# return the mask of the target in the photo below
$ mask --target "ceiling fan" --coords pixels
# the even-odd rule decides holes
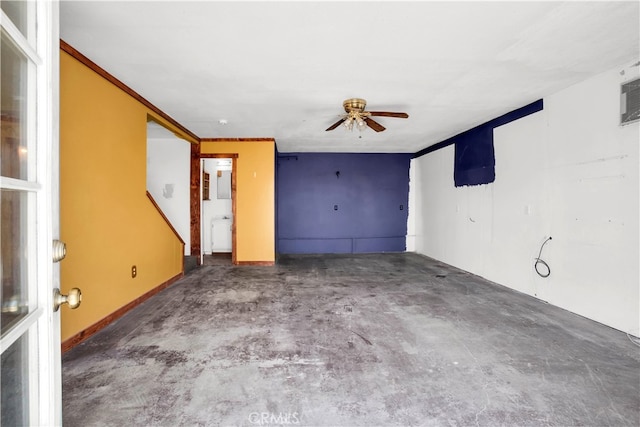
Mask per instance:
[[[378,133],[387,129],[370,117],[374,116],[404,118],[409,118],[408,113],[398,112],[370,111],[365,111],[366,104],[366,100],[358,98],[349,98],[342,103],[346,113],[341,119],[325,130],[330,131],[336,129],[339,125],[344,123],[344,125],[347,129],[352,130],[354,125],[355,124],[360,131],[364,130],[368,126]]]

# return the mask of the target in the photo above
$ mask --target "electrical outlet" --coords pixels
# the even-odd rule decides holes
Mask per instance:
[[[131,277],[134,278],[137,276],[137,268],[134,264],[131,269]]]

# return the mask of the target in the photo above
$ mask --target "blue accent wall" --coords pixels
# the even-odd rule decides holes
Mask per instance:
[[[277,236],[278,236],[278,193],[277,189],[278,175],[278,159],[280,154],[277,148],[277,143],[274,149],[274,180],[276,187],[274,193],[275,218],[274,231],[276,237],[275,240],[275,254],[276,262],[278,261],[279,247],[278,240]]]
[[[413,154],[302,153],[279,153],[277,160],[276,190],[277,206],[277,252],[282,253],[342,253],[401,252],[406,250],[406,243],[410,160]]]

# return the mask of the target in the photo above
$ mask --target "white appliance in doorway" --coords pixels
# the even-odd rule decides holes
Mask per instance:
[[[232,220],[231,216],[228,216],[224,216],[214,217],[211,226],[212,226],[211,233],[212,238],[211,243],[211,253],[230,253],[232,250]]]

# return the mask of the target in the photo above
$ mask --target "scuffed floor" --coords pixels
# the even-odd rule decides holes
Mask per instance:
[[[313,426],[500,426],[640,425],[640,350],[625,334],[421,256],[410,254],[283,256],[276,267],[202,266],[63,356],[63,416],[65,426],[223,426],[290,425]]]

